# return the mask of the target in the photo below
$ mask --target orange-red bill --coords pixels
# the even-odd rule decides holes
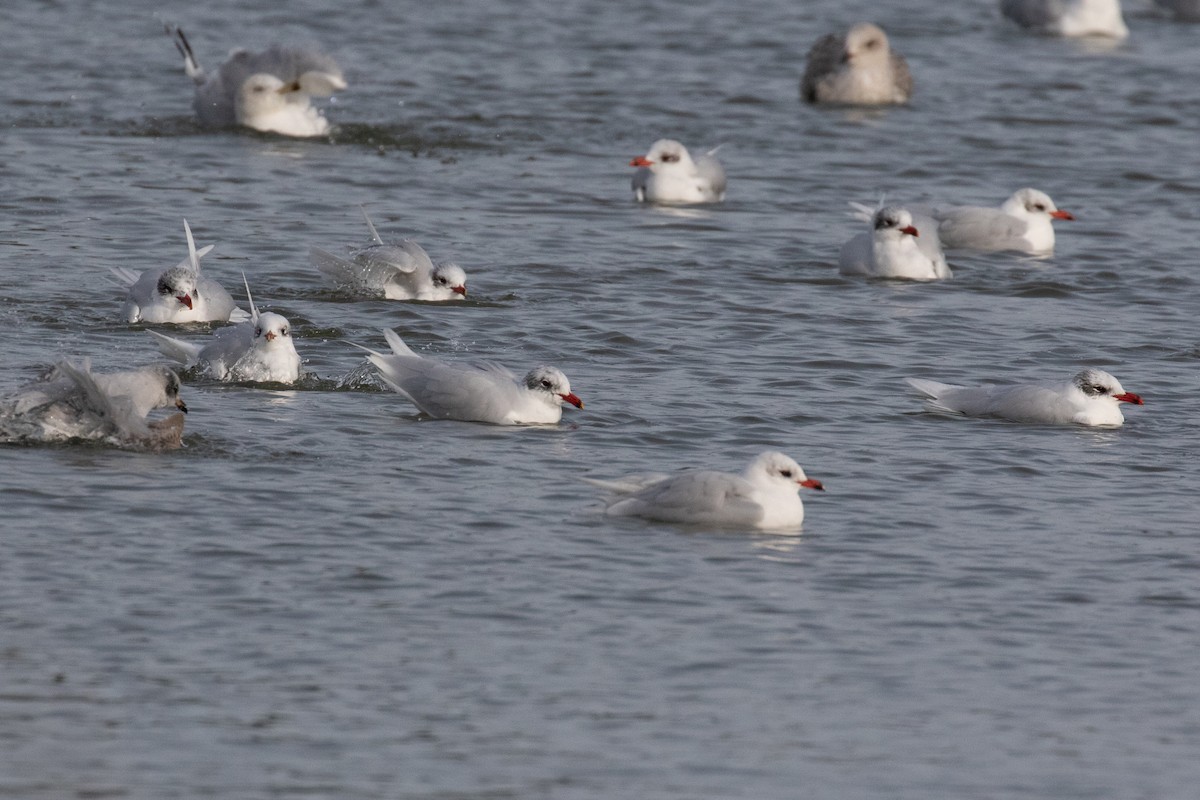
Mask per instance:
[[[1125,392],[1125,393],[1114,395],[1114,398],[1121,402],[1126,402],[1137,405],[1144,405],[1144,402],[1140,396],[1131,392]]]
[[[187,293],[182,295],[177,295],[177,299],[190,310],[193,308],[193,303],[191,297]]]
[[[467,290],[464,284],[457,286],[451,287],[451,292],[459,294],[465,297],[467,294]]]
[[[900,229],[900,232],[906,234],[911,235],[915,237],[919,237],[919,232],[917,228],[911,225],[905,227]]]
[[[823,483],[816,479],[808,479],[799,482],[799,485],[803,487],[819,491],[824,491]]]
[[[581,399],[573,393],[559,394],[563,401],[571,404],[580,409],[583,409],[584,405]]]
[[[648,167],[655,163],[648,159],[644,156],[638,156],[629,161],[629,166],[638,167]]]
[[[1050,216],[1056,219],[1065,220],[1074,220],[1075,218],[1071,213],[1063,210],[1056,210],[1048,213]]]

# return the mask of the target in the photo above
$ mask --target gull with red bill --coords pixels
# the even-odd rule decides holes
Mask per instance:
[[[926,408],[931,411],[968,416],[992,416],[1018,422],[1116,427],[1125,423],[1119,404],[1144,405],[1139,395],[1125,390],[1114,376],[1100,369],[1088,368],[1078,373],[1066,384],[1055,387],[1031,385],[965,387],[921,379],[906,379],[908,383],[925,397]]]
[[[615,494],[606,507],[606,514],[617,516],[633,516],[659,521],[727,528],[750,528],[780,532],[794,531],[800,528],[804,518],[804,507],[798,492],[802,488],[824,491],[822,482],[808,477],[796,461],[781,452],[767,451],[755,458],[740,475],[715,471],[691,471],[673,476],[660,474],[628,476],[617,480],[583,479]]]
[[[238,321],[248,318],[245,312],[237,308],[230,294],[216,282],[201,275],[199,258],[213,250],[213,244],[197,250],[188,222],[183,220],[188,246],[188,259],[173,267],[152,268],[139,274],[125,267],[109,269],[119,282],[128,289],[122,312],[123,317],[128,323],[174,324]]]
[[[686,147],[676,140],[660,139],[654,143],[645,155],[634,157],[628,164],[637,168],[632,180],[632,187],[636,201],[657,204],[690,204],[720,202],[725,198],[726,176],[723,167],[715,157],[718,148],[708,151],[694,162]]]
[[[423,413],[434,418],[513,425],[557,424],[561,419],[563,402],[582,409],[583,401],[572,392],[566,376],[555,367],[537,366],[520,380],[504,367],[489,362],[476,365],[451,364],[420,356],[410,349],[395,331],[383,330],[384,335],[393,353],[386,355],[355,344],[369,353],[368,359],[379,371],[381,379],[396,392],[405,396]]]
[[[190,367],[200,365],[213,377],[221,381],[265,382],[291,384],[300,378],[301,359],[294,346],[289,319],[272,312],[259,312],[250,293],[248,282],[242,274],[251,311],[250,318],[238,325],[221,328],[214,332],[210,342],[203,346],[164,335],[152,330],[146,331],[156,338],[161,353]]]
[[[926,233],[914,226],[912,215],[906,208],[885,206],[876,210],[870,220],[871,230],[859,234],[843,245],[839,255],[839,271],[842,275],[927,281],[951,278],[952,274],[939,244],[936,232]]]
[[[430,302],[461,300],[467,296],[467,275],[462,268],[451,262],[434,263],[424,249],[414,241],[406,239],[390,244],[384,243],[363,207],[362,213],[371,235],[371,244],[349,251],[349,258],[343,258],[316,247],[310,248],[310,259],[314,266],[341,288],[355,294],[395,300],[414,300]]]
[[[311,97],[327,97],[347,86],[340,69],[332,58],[311,48],[275,45],[264,51],[252,53],[244,49],[235,50],[215,72],[210,74],[201,68],[183,31],[168,24],[165,31],[171,37],[184,60],[184,70],[196,85],[193,105],[200,123],[207,127],[229,127],[238,126],[294,137],[311,137],[326,134],[330,126],[321,111],[311,105]]]
[[[1055,246],[1055,231],[1052,225],[1052,220],[1075,220],[1074,216],[1067,211],[1059,209],[1046,193],[1032,188],[1023,188],[1016,192],[999,207],[953,206],[921,209],[938,223],[937,232],[943,246],[948,249],[966,249],[985,252],[1014,251],[1037,255],[1051,254]]]

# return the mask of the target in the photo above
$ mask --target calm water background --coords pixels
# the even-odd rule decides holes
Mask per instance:
[[[186,449],[162,456],[72,446],[0,450],[0,798],[178,798],[1181,798],[1200,781],[1200,556],[1197,539],[1197,221],[1200,217],[1200,31],[1130,7],[1131,40],[1116,48],[1027,37],[1001,23],[990,3],[742,2],[326,3],[304,0],[254,12],[233,3],[25,3],[3,9],[5,80],[0,89],[0,391],[15,388],[59,357],[88,355],[103,370],[157,361],[150,336],[119,323],[120,293],[105,280],[110,266],[145,269],[183,258],[182,217],[216,250],[204,267],[233,291],[244,269],[261,305],[292,319],[314,388],[284,392],[192,382]],[[1045,189],[1080,221],[1061,225],[1055,258],[952,257],[955,280],[939,285],[868,283],[836,277],[836,248],[860,229],[845,203],[879,198],[996,204],[1024,184]],[[363,363],[350,341],[380,346],[385,325],[436,356],[560,365],[588,406],[551,430],[421,421],[396,394],[332,388]],[[197,129],[190,116],[190,86],[160,25],[184,25],[202,63],[214,68],[232,46],[318,40],[340,60],[352,85],[328,110],[340,133],[316,143]],[[577,479],[700,466],[735,470],[765,446],[786,450],[826,484],[798,537],[691,530],[602,517],[597,492]],[[1106,367],[1147,400],[1119,431],[1078,430],[926,416],[901,379],[1058,381],[1087,364]],[[469,269],[472,301],[449,307],[352,300],[330,291],[307,262],[307,249],[365,242],[363,202],[386,237],[409,236]],[[880,113],[815,110],[797,102],[803,55],[815,36],[861,19],[880,21],[912,64],[919,90],[911,107]],[[627,161],[667,134],[698,150],[723,143],[730,199],[718,208],[669,213],[631,203]]]

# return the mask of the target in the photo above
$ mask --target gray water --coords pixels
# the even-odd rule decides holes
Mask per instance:
[[[5,79],[0,86],[0,392],[17,387],[62,356],[90,356],[99,370],[157,362],[151,336],[119,322],[120,292],[105,280],[110,266],[144,269],[183,259],[182,218],[215,250],[204,268],[233,291],[246,271],[260,306],[290,317],[313,384],[290,392],[191,381],[185,448],[163,455],[78,446],[7,447],[0,451],[0,798],[49,798],[1184,798],[1200,779],[1200,556],[1197,552],[1197,226],[1200,197],[1200,31],[1129,5],[1130,41],[1115,47],[1029,37],[1003,24],[990,3],[747,2],[293,3],[255,12],[231,3],[11,3],[3,12]],[[996,204],[1025,184],[1044,189],[1079,220],[1061,225],[1053,259],[953,255],[954,280],[931,286],[838,278],[836,249],[861,228],[846,203],[894,199]],[[190,84],[161,25],[178,22],[210,68],[234,45],[320,41],[344,66],[350,85],[327,109],[339,133],[323,142],[199,130],[190,116]],[[380,347],[385,326],[435,357],[559,365],[588,406],[556,427],[518,430],[420,419],[397,394],[333,388],[364,363],[349,341]],[[698,466],[734,470],[767,446],[793,454],[829,491],[809,494],[802,535],[698,530],[604,517],[598,492],[578,479]],[[1057,382],[1084,365],[1103,366],[1146,400],[1119,430],[1087,430],[926,415],[902,379]],[[328,289],[306,251],[365,242],[360,203],[387,237],[409,236],[469,270],[471,299],[453,306],[353,300]],[[812,109],[797,100],[804,53],[818,35],[864,18],[884,24],[919,84],[912,106],[878,113]],[[726,204],[681,213],[635,206],[626,163],[661,135],[720,150],[731,180]]]

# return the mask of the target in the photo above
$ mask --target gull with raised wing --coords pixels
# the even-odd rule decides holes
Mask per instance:
[[[843,245],[839,254],[839,273],[851,276],[860,275],[875,278],[891,278],[924,281],[949,279],[952,275],[938,241],[936,233],[925,236],[914,226],[911,212],[901,207],[885,206],[876,210],[870,220],[871,230],[857,235]],[[855,206],[861,210],[866,207]]]
[[[1027,423],[1068,424],[1115,427],[1123,424],[1124,418],[1120,408],[1121,403],[1144,405],[1141,396],[1125,390],[1114,376],[1100,369],[1090,368],[1081,371],[1065,384],[1051,387],[1030,385],[966,387],[913,378],[905,380],[925,398],[926,408],[931,411],[968,416],[989,416]]]
[[[1119,0],[1000,0],[1000,9],[1002,14],[1022,27],[1046,35],[1066,37],[1084,37],[1091,36],[1124,39],[1130,34],[1123,18]]]
[[[467,293],[467,277],[462,268],[450,261],[434,264],[424,249],[414,241],[406,239],[390,244],[384,243],[366,212],[361,209],[372,238],[371,244],[350,251],[349,258],[342,258],[317,247],[310,248],[310,258],[314,266],[340,287],[355,293],[395,300],[413,300],[437,302],[463,299]]]
[[[245,313],[236,307],[230,294],[216,282],[201,275],[199,258],[212,250],[212,244],[197,251],[188,222],[183,220],[189,251],[188,259],[173,267],[152,268],[139,274],[127,268],[110,268],[111,272],[128,291],[122,310],[123,317],[128,323],[177,324],[200,322],[223,322],[245,318]]]
[[[632,476],[616,480],[584,479],[589,483],[611,491],[616,495],[607,505],[606,514],[618,516],[635,516],[658,521],[727,527],[755,528],[764,530],[787,531],[799,529],[804,519],[804,507],[798,491],[801,487],[824,491],[821,481],[808,478],[796,461],[781,452],[767,451],[755,458],[740,475],[715,471],[692,471],[673,476],[659,474]]]
[[[450,364],[421,356],[412,351],[394,331],[385,330],[384,334],[393,354],[387,355],[356,345],[369,353],[369,359],[379,371],[381,379],[394,390],[408,398],[420,411],[433,418],[481,422],[504,425],[557,424],[561,419],[563,402],[582,409],[584,403],[572,391],[566,376],[557,368],[546,366],[534,367],[521,381],[502,366],[486,363],[477,366]]]
[[[330,126],[323,114],[309,102],[311,97],[327,97],[347,86],[340,69],[332,58],[315,50],[275,44],[263,52],[253,53],[243,49],[234,50],[216,72],[208,74],[200,66],[184,33],[178,28],[167,25],[166,29],[184,60],[185,73],[196,83],[194,107],[201,124],[210,127],[244,126],[255,130],[295,137],[311,137],[326,134]]]
[[[629,165],[637,168],[632,180],[632,187],[636,201],[657,204],[693,204],[718,202],[725,199],[726,177],[724,169],[715,156],[718,147],[707,152],[694,162],[686,147],[676,140],[661,139],[654,142],[647,154],[632,158]]]
[[[999,207],[953,206],[924,209],[938,224],[937,233],[944,247],[950,249],[967,249],[986,252],[1005,251],[1017,251],[1030,254],[1049,254],[1054,250],[1056,239],[1053,220],[1075,220],[1071,213],[1057,208],[1053,200],[1044,192],[1031,188],[1024,188],[1017,191]]]
[[[289,321],[283,316],[270,312],[259,313],[253,300],[246,279],[243,275],[248,300],[251,310],[250,319],[237,325],[218,329],[213,334],[211,342],[203,346],[166,336],[152,330],[146,331],[158,340],[158,347],[165,355],[189,366],[202,365],[213,377],[223,381],[293,383],[299,378],[301,361],[294,345]]]
[[[61,361],[39,379],[0,400],[0,442],[58,442],[74,440],[99,441],[116,446],[144,449],[167,449],[180,447],[184,420],[182,413],[151,421],[146,418],[154,409],[171,406],[186,414],[188,408],[180,396],[181,381],[173,371],[159,366],[105,374],[91,372],[90,360]]]
[[[879,105],[907,103],[913,91],[913,79],[905,59],[891,50],[887,36],[881,28],[871,23],[858,23],[843,34],[830,34],[818,40],[809,51],[805,71],[801,81],[801,95],[806,102],[817,104],[858,105]]]

